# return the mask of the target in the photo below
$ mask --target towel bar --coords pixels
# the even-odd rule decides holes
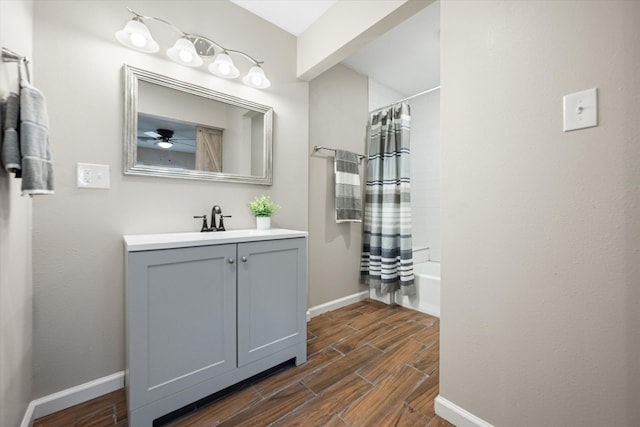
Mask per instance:
[[[336,150],[336,149],[324,147],[319,145],[315,145],[314,148],[314,152],[316,152],[320,150],[327,150],[335,152]],[[366,156],[359,154],[357,154],[359,160],[366,159]]]

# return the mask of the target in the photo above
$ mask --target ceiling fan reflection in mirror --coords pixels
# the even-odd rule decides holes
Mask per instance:
[[[167,149],[172,147],[174,143],[180,143],[186,145],[192,145],[187,143],[182,142],[176,139],[173,139],[174,131],[169,129],[158,129],[155,131],[146,131],[143,133],[150,138],[156,140],[155,144],[161,148]]]
[[[196,149],[196,124],[149,114],[139,113],[137,127],[137,144],[138,148],[184,152],[195,155]]]
[[[138,141],[139,145],[149,148],[157,147],[163,149],[178,149],[178,151],[182,151],[195,153],[195,148],[196,144],[194,138],[187,137],[183,138],[175,138],[173,130],[160,128],[153,131],[146,131],[142,132],[143,135],[138,135]],[[175,147],[174,144],[180,144]]]

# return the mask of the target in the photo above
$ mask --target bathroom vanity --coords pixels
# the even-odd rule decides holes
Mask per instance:
[[[124,236],[126,255],[126,301],[127,361],[126,382],[130,427],[151,426],[153,420],[293,358],[297,366],[306,361],[307,238],[307,232],[278,229],[265,230],[237,230],[214,233],[182,233]]]

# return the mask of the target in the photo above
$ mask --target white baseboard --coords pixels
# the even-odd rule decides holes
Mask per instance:
[[[35,418],[33,417],[34,409],[34,401],[31,401],[28,405],[22,420],[20,427],[31,427]]]
[[[350,295],[316,306],[312,307],[307,310],[307,322],[312,318],[324,313],[330,311],[355,303],[369,298],[369,291],[363,291],[358,293]]]
[[[115,391],[124,387],[124,370],[65,390],[31,401],[25,413],[20,427],[30,427],[35,419],[45,416],[70,407],[90,400],[108,393]]]
[[[458,427],[493,427],[493,425],[472,414],[461,407],[444,398],[440,395],[438,395],[435,400],[435,411],[437,415]]]

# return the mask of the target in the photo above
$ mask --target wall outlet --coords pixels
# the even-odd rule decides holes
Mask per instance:
[[[106,189],[110,188],[110,165],[105,165],[95,164],[77,163],[77,188],[95,188]]]

